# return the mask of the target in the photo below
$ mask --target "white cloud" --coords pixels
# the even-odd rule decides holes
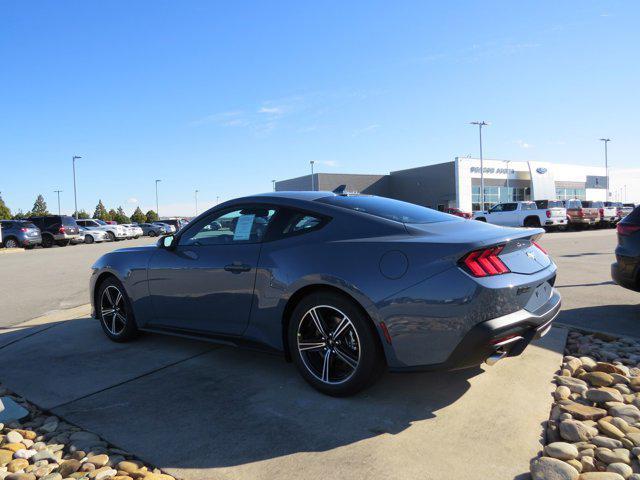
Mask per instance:
[[[528,143],[524,141],[519,139],[514,142],[519,146],[524,149],[529,149],[534,147],[533,145]]]
[[[139,203],[137,198],[133,197],[127,199],[127,203],[132,204],[137,204]]]
[[[274,106],[270,107],[264,106],[258,110],[258,113],[273,115],[282,115],[284,112],[284,108],[279,106]]]

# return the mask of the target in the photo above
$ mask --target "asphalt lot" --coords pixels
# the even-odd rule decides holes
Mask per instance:
[[[624,289],[612,283],[610,276],[610,265],[615,259],[613,252],[617,243],[615,229],[577,232],[557,232],[546,234],[541,243],[553,257],[558,266],[558,277],[556,285],[563,295],[563,310],[558,321],[573,325],[630,335],[640,336],[640,294]],[[154,239],[146,237],[135,240],[27,251],[23,253],[0,256],[0,323],[0,327],[13,325],[58,310],[74,307],[88,303],[88,281],[91,264],[101,255],[109,251],[123,247],[153,243]]]
[[[153,243],[157,239],[146,237],[135,240],[128,240],[113,242],[96,243],[89,245],[84,244],[46,249],[39,248],[18,253],[0,255],[0,327],[10,326],[58,310],[72,308],[89,302],[89,278],[91,265],[103,254],[116,249],[132,246]]]

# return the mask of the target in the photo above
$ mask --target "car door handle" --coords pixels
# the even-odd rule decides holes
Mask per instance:
[[[233,263],[233,264],[226,265],[224,268],[225,270],[230,272],[235,273],[247,272],[251,270],[251,266],[249,265],[237,263]]]

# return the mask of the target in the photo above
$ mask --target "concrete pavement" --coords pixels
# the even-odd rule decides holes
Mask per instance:
[[[34,331],[43,324],[18,329],[24,336],[0,348],[0,379],[5,386],[42,406],[179,477],[187,479],[286,478],[325,479],[329,471],[343,479],[420,478],[437,480],[490,478],[507,480],[528,472],[529,460],[538,452],[542,422],[547,417],[551,402],[551,379],[561,360],[566,332],[557,328],[519,358],[507,359],[490,368],[451,372],[386,375],[371,389],[354,398],[334,399],[315,392],[299,377],[294,367],[278,357],[176,338],[148,335],[133,343],[115,344],[105,338],[97,321],[86,318],[49,322],[47,330]]]

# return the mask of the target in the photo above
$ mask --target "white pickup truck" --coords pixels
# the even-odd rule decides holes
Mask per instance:
[[[497,225],[517,227],[536,227],[555,228],[567,226],[567,213],[561,201],[551,200],[540,200],[535,202],[531,201],[510,202],[497,204],[487,211],[479,211],[474,213],[474,219]]]

